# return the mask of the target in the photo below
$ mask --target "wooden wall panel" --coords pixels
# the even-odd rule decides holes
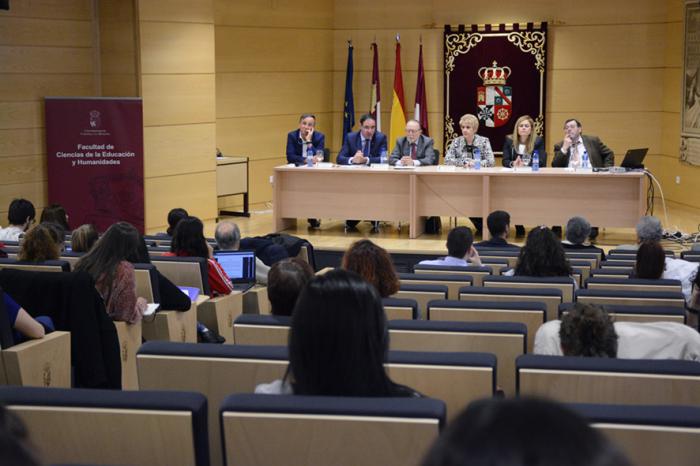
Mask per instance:
[[[33,128],[38,128],[43,126],[44,122],[44,107],[42,102],[38,101],[26,101],[22,102],[0,102],[0,129]]]
[[[91,47],[92,25],[89,21],[25,18],[6,16],[8,17],[0,17],[0,30],[2,34],[0,38],[0,45],[19,46],[29,44],[36,46],[63,47]]]
[[[243,27],[262,26],[270,28],[287,27],[297,28],[302,27],[306,29],[332,28],[334,19],[333,3],[329,0],[308,0],[302,3],[295,0],[268,0],[261,2],[235,2],[228,0],[214,0],[214,15],[217,25],[239,26]]]
[[[144,22],[142,18],[140,35],[142,60],[141,65],[143,74],[170,74],[185,73],[189,74],[214,73],[214,29],[211,24],[166,23],[156,22]]]
[[[67,19],[91,21],[92,15],[92,0],[46,0],[14,1],[11,1],[11,9],[7,11],[2,12],[2,16],[33,18],[43,18],[55,20]]]
[[[93,51],[89,48],[68,48],[21,46],[0,46],[0,73],[91,73],[93,68]]]
[[[24,128],[22,129],[9,129],[0,131],[0,158],[8,156],[35,155],[45,153],[44,141],[45,133],[43,128]]]
[[[267,28],[246,28],[227,26],[216,26],[216,73],[261,72],[273,71],[278,72],[318,72],[329,71],[333,56],[333,31],[318,29],[280,29],[272,31]],[[271,56],[276,58],[271,61]]]
[[[62,96],[93,95],[95,87],[94,76],[91,74],[0,74],[0,102],[17,101],[27,101],[42,100],[46,96]]]
[[[211,147],[216,135],[216,124],[212,123],[169,126],[153,126],[144,128],[145,176],[150,177],[166,176],[184,173],[194,173],[215,170],[215,154]]]
[[[195,23],[204,23],[211,24],[214,16],[213,12],[214,8],[212,1],[174,0],[139,0],[139,5],[140,9],[139,13],[141,21],[154,21],[174,23],[176,22]]]
[[[181,174],[176,176],[154,177],[146,178],[144,185],[146,204],[145,219],[147,232],[164,231],[167,221],[167,214],[172,208],[179,207],[185,208],[190,215],[196,216],[204,220],[212,220],[216,215],[216,175],[214,171],[200,173],[188,174]]]
[[[142,93],[144,101],[144,126],[165,125],[176,125],[192,123],[206,123],[215,121],[215,74],[144,74],[141,79]]]
[[[3,169],[0,173],[0,185],[5,184],[14,184],[25,183],[44,182],[47,180],[46,165],[46,157],[43,155],[37,155],[33,156],[2,157],[2,161]]]

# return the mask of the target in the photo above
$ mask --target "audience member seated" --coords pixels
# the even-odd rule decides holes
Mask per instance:
[[[636,256],[636,261],[634,269],[634,277],[641,279],[660,279],[664,273],[666,256],[663,248],[659,242],[653,241],[645,241],[638,248]]]
[[[169,211],[167,219],[169,225],[165,233],[160,233],[159,236],[163,236],[172,238],[174,234],[174,231],[179,221],[189,216],[188,212],[182,208],[174,208]]]
[[[633,250],[637,250],[640,243],[647,241],[653,241],[660,242],[663,237],[663,228],[659,219],[654,216],[642,216],[636,226],[637,244],[631,245],[622,244],[617,246],[616,249]]]
[[[308,263],[298,258],[288,258],[274,264],[270,269],[268,276],[267,294],[271,305],[271,314],[279,316],[291,316],[298,297],[302,290],[306,285],[314,276],[313,270]]]
[[[45,316],[41,316],[40,321],[36,320],[27,313],[25,309],[18,304],[6,293],[2,293],[5,311],[8,315],[10,326],[24,339],[35,339],[42,338],[46,332],[46,326],[50,331],[53,327],[50,319]]]
[[[74,252],[87,252],[91,249],[98,239],[99,235],[94,225],[90,224],[84,224],[74,230],[71,235],[71,250]]]
[[[361,240],[352,244],[343,256],[342,263],[342,268],[356,273],[376,288],[382,298],[388,297],[396,293],[399,289],[400,283],[390,256],[387,251],[369,240]]]
[[[142,297],[137,297],[134,267],[127,259],[135,254],[139,244],[139,233],[131,224],[124,222],[119,222],[111,225],[89,252],[82,256],[75,266],[75,271],[85,271],[94,279],[96,288],[104,299],[106,310],[109,316],[114,320],[135,323],[140,321],[147,307],[147,301]]]
[[[215,232],[215,237],[219,250],[225,251],[228,250],[236,250],[240,249],[241,234],[239,228],[235,223],[228,221],[222,221],[217,224]],[[271,268],[256,256],[255,260],[256,274],[256,283],[264,285],[268,283],[268,274]]]
[[[64,232],[70,232],[71,230],[68,221],[68,216],[63,206],[59,204],[50,204],[49,206],[45,207],[42,211],[40,218],[40,223],[49,222],[57,224],[62,228]]]
[[[507,242],[507,238],[510,231],[510,216],[508,212],[497,210],[489,214],[487,218],[487,225],[490,235],[490,239],[476,244],[476,246],[484,247],[505,248],[518,248],[518,246]]]
[[[375,287],[353,272],[337,269],[312,279],[301,293],[293,312],[289,341],[289,366],[283,379],[256,386],[256,393],[334,396],[387,397],[417,397],[422,396],[410,388],[394,383],[387,374],[383,365],[387,357],[389,339],[386,318],[380,296]]]
[[[58,232],[59,228],[52,228],[50,224],[41,223],[32,228],[26,233],[18,254],[19,261],[36,262],[42,262],[50,260],[57,260],[61,252],[63,241],[59,239]]]
[[[630,466],[629,462],[601,432],[590,426],[587,421],[566,407],[552,401],[526,398],[509,399],[486,399],[473,402],[453,421],[436,441],[423,461],[422,466],[463,466],[467,465],[512,466]]]
[[[203,225],[200,219],[189,216],[179,221],[173,233],[173,237],[171,245],[171,252],[164,254],[168,256],[193,257],[200,257],[206,259],[208,263],[208,279],[212,297],[220,295],[225,295],[230,294],[233,289],[233,285],[226,273],[223,269],[213,257],[213,251],[206,241],[203,231]]]
[[[42,464],[39,459],[39,455],[32,444],[26,427],[18,415],[0,404],[0,452],[2,452],[2,463],[7,465],[18,466],[39,466]]]
[[[549,227],[541,226],[530,231],[525,244],[521,250],[515,268],[502,274],[508,276],[552,277],[563,276],[572,277],[575,287],[578,288],[578,283],[572,276],[573,271],[567,259],[563,248],[559,240]]]
[[[35,217],[36,213],[33,204],[29,201],[25,199],[14,199],[10,204],[8,210],[8,221],[9,225],[5,228],[0,228],[0,241],[18,241],[20,237],[35,221]]]
[[[700,334],[686,325],[673,322],[656,322],[648,323],[626,322],[614,322],[602,306],[591,304],[576,303],[568,313],[560,320],[549,321],[541,326],[535,335],[534,354],[594,357],[615,357],[623,359],[671,359],[700,360]]]
[[[159,310],[189,311],[191,305],[191,301],[188,295],[184,293],[173,283],[156,269],[160,302]],[[151,262],[147,247],[143,236],[139,233],[138,242],[138,246],[126,259],[133,264],[150,264]]]
[[[418,263],[421,265],[458,266],[481,266],[481,260],[477,250],[473,246],[473,237],[471,229],[467,227],[456,227],[449,232],[446,243],[448,255],[444,258],[432,260],[425,260]]]
[[[584,217],[576,216],[569,219],[566,226],[566,239],[560,243],[565,250],[584,252],[592,252],[600,254],[602,259],[605,260],[605,254],[603,250],[591,244],[586,244],[591,232],[591,225]]]

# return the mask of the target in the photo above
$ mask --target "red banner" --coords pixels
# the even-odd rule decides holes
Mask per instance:
[[[61,204],[69,215],[72,228],[87,223],[93,223],[99,231],[103,231],[116,221],[126,221],[132,224],[140,231],[144,232],[143,139],[143,123],[142,102],[140,98],[74,98],[46,97],[45,102],[47,158],[48,162],[48,202]]]

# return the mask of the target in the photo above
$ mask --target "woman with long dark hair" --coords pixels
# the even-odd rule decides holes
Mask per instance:
[[[91,250],[87,253],[76,263],[75,271],[85,271],[93,277],[97,289],[104,299],[107,312],[113,320],[122,321],[133,323],[140,321],[147,307],[147,303],[145,299],[136,295],[136,287],[134,267],[128,260],[138,248],[139,240],[139,233],[132,225],[126,222],[119,222],[112,225],[100,238]]]
[[[379,294],[375,287],[353,272],[337,269],[313,278],[303,290],[294,309],[289,341],[289,366],[284,379],[256,387],[256,393],[340,396],[395,397],[416,397],[422,396],[410,388],[394,383],[388,376],[383,365],[387,356],[389,340],[386,318]]]
[[[572,270],[563,248],[559,240],[553,232],[548,228],[544,226],[540,226],[530,231],[525,244],[522,248],[514,271],[514,275],[518,275],[538,277],[565,276],[572,276]]]
[[[661,279],[665,268],[665,260],[666,258],[664,250],[660,243],[656,241],[646,241],[641,243],[637,251],[634,272],[634,277],[642,279]]]
[[[204,228],[201,220],[196,217],[188,216],[179,221],[173,233],[173,239],[171,243],[171,252],[165,255],[187,257],[200,257],[206,259],[208,264],[208,279],[212,297],[219,295],[223,295],[230,294],[233,289],[233,285],[226,273],[212,256],[212,250],[206,241],[203,231]]]

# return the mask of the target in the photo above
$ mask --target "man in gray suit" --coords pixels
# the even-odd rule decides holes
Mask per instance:
[[[564,126],[565,136],[563,140],[554,146],[554,158],[552,162],[552,167],[581,167],[584,152],[587,152],[591,167],[609,167],[614,165],[614,154],[597,136],[582,135],[582,125],[577,119],[570,119],[566,121]]]
[[[435,152],[433,146],[433,139],[421,134],[421,128],[418,121],[412,119],[407,121],[406,126],[406,136],[397,139],[389,161],[391,165],[417,166],[426,165],[433,165],[435,162]]]

